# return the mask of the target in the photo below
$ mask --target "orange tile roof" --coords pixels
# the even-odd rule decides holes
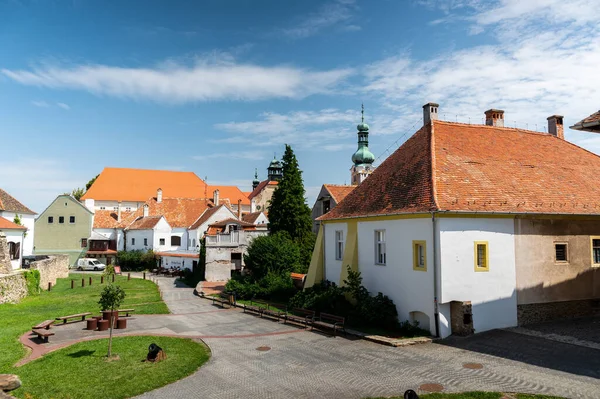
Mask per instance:
[[[242,192],[238,187],[234,186],[208,186],[208,198],[213,198],[213,192],[218,189],[220,199],[229,199],[230,203],[237,206],[238,200],[242,200],[242,205],[250,205],[250,200],[247,195]]]
[[[27,228],[23,226],[18,225],[11,221],[3,217],[0,217],[0,230],[27,230]]]
[[[190,230],[194,230],[198,228],[203,224],[220,209],[226,205],[220,205],[218,206],[206,209],[201,215],[189,228]]]
[[[197,259],[199,258],[199,254],[189,253],[167,252],[156,252],[155,255],[160,256],[175,257],[186,258]]]
[[[249,223],[254,224],[262,212],[255,212],[251,213],[248,213],[243,215],[242,218],[243,221]]]
[[[569,128],[576,130],[581,130],[595,132],[600,132],[600,111],[598,111],[578,122],[574,125]]]
[[[135,212],[130,212],[122,211],[121,216],[121,220],[119,223],[117,220],[117,212],[110,210],[96,210],[94,214],[94,219],[93,228],[98,229],[105,229],[122,228],[126,227],[130,224],[135,220]]]
[[[31,214],[35,214],[37,213],[31,210],[13,197],[4,190],[0,189],[0,211],[6,211],[18,213]]]
[[[145,203],[149,205],[148,212],[148,216],[164,216],[169,225],[174,228],[187,228],[193,224],[209,207],[209,202],[203,199],[179,198],[165,198],[159,204],[155,198],[151,198]],[[136,218],[143,216],[143,206],[134,212]]]
[[[106,167],[100,174],[94,183],[81,199],[129,201],[145,201],[150,197],[156,197],[158,187],[163,190],[163,198],[204,198],[206,183],[192,172],[152,170]]]
[[[278,183],[277,181],[273,181],[265,180],[260,183],[259,184],[256,189],[253,190],[248,197],[250,200],[256,196],[268,185],[277,185]]]
[[[136,220],[127,227],[127,230],[142,230],[153,229],[163,216],[149,216],[147,217],[142,217]]]
[[[567,141],[548,134],[518,129],[435,121],[432,125],[425,126],[418,131],[375,170],[372,175],[353,191],[336,207],[319,219],[326,220],[361,216],[438,211],[552,214],[600,214],[600,185],[593,184],[600,173],[600,157]]]
[[[330,194],[334,201],[338,204],[357,186],[349,185],[340,185],[328,184],[324,184],[325,187]]]

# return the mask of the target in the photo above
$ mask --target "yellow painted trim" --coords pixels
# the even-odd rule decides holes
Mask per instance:
[[[320,283],[324,278],[324,235],[323,226],[321,225],[318,232],[314,250],[312,255],[311,260],[305,281],[304,289],[309,288],[316,284]]]
[[[590,236],[590,246],[591,266],[595,268],[600,267],[600,263],[596,263],[594,262],[593,245],[593,240],[595,239],[599,239],[600,241],[600,236]]]
[[[488,272],[490,267],[489,262],[489,245],[488,241],[475,241],[474,244],[474,268],[475,272]],[[485,267],[479,267],[477,263],[478,257],[478,253],[477,249],[478,245],[484,245],[485,247]]]
[[[356,221],[348,221],[347,226],[346,239],[344,247],[344,252],[342,260],[339,283],[339,286],[345,286],[344,281],[348,279],[348,267],[349,265],[352,271],[357,272],[358,270],[358,248],[357,225]]]
[[[413,270],[426,272],[427,270],[427,252],[426,241],[424,240],[413,240],[412,242],[413,260]],[[419,245],[423,247],[424,260],[424,267],[419,266],[419,261],[418,256],[417,245]]]

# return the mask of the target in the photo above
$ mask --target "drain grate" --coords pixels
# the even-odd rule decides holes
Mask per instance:
[[[483,367],[483,365],[479,363],[464,363],[463,366],[463,368],[470,369],[482,369]]]
[[[258,351],[267,351],[271,350],[271,347],[267,346],[260,346],[255,349]]]
[[[444,387],[440,384],[434,383],[428,383],[420,385],[419,389],[422,391],[431,392],[439,392],[443,391]]]

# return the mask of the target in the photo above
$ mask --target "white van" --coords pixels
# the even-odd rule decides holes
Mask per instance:
[[[100,271],[105,269],[106,265],[93,258],[81,258],[83,259],[78,259],[76,266],[77,270],[89,270]]]

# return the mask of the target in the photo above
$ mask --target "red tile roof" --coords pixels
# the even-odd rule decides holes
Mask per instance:
[[[127,230],[142,230],[153,229],[163,216],[149,216],[147,217],[142,217],[136,220],[127,227]]]
[[[188,258],[195,259],[199,259],[199,254],[188,253],[168,252],[156,252],[155,255],[160,256],[173,257]]]
[[[248,213],[242,216],[242,219],[244,222],[254,224],[262,212],[254,212],[252,213]]]
[[[194,230],[198,228],[203,224],[220,209],[226,205],[219,205],[219,206],[206,209],[201,215],[189,228],[190,230]]]
[[[275,181],[264,180],[256,187],[249,196],[248,196],[250,200],[256,196],[268,185],[272,185],[274,186],[278,184],[278,183],[279,182]]]
[[[231,204],[237,206],[238,200],[242,200],[242,205],[250,205],[250,200],[247,195],[242,192],[238,187],[234,186],[208,186],[208,198],[213,198],[213,194],[215,190],[219,189],[219,195],[220,199],[228,199]]]
[[[141,202],[145,201],[150,197],[156,197],[158,187],[163,190],[163,198],[204,198],[206,183],[192,172],[152,170],[107,167],[103,170],[90,188],[81,199],[135,201]]]
[[[210,226],[213,227],[224,227],[228,224],[237,224],[243,227],[254,227],[254,224],[245,222],[246,221],[241,221],[237,219],[231,218],[227,218],[229,219],[222,220],[211,224]]]
[[[571,129],[589,131],[596,132],[600,132],[600,111],[592,114],[586,118],[578,122],[574,125],[570,127]]]
[[[117,222],[117,212],[110,210],[96,210],[94,214],[94,219],[93,228],[98,229],[104,229],[123,228],[128,226],[136,217],[134,212],[130,212],[122,211],[121,216],[121,222]]]
[[[18,225],[11,221],[3,217],[0,217],[0,230],[27,230],[27,228],[23,226]]]
[[[0,189],[0,211],[6,211],[18,213],[31,214],[35,214],[37,213],[31,210],[13,197],[4,190]]]
[[[357,186],[349,185],[340,185],[328,184],[324,184],[325,187],[330,194],[334,201],[338,204]]]
[[[203,199],[179,198],[165,198],[159,204],[154,197],[145,202],[149,205],[148,212],[148,216],[164,216],[169,225],[174,228],[187,228],[193,224],[209,207],[209,202]],[[143,217],[143,206],[134,212],[136,217]]]
[[[339,204],[320,219],[325,220],[362,216],[438,211],[555,214],[600,214],[600,185],[594,184],[600,172],[600,157],[567,141],[548,134],[518,129],[435,121],[432,125],[424,126],[377,168],[370,177],[354,190]]]

